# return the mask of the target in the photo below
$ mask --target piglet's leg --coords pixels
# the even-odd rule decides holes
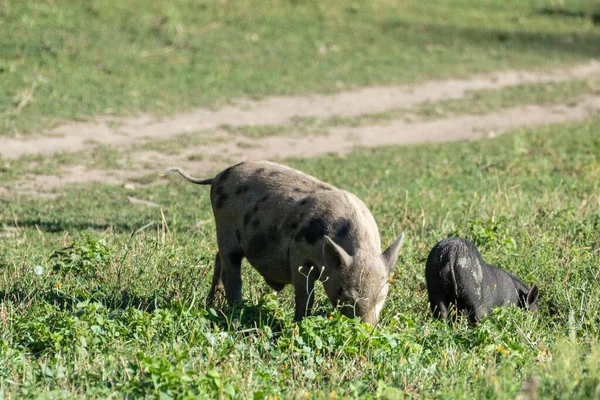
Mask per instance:
[[[430,300],[430,308],[432,313],[435,318],[442,319],[446,319],[448,315],[448,311],[446,303],[443,301],[437,301],[431,302]]]
[[[446,319],[448,315],[448,307],[450,302],[445,289],[441,281],[436,277],[427,279],[427,284],[429,303],[431,311],[434,317],[440,319]]]

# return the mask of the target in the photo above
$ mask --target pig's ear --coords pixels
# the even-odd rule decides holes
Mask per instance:
[[[533,283],[528,291],[526,299],[527,304],[528,308],[537,303],[539,292],[538,286],[534,283]]]
[[[393,243],[383,252],[382,257],[387,267],[389,274],[395,266],[397,262],[398,256],[399,251],[403,243],[404,239],[404,233],[402,233],[398,239]]]
[[[352,263],[352,257],[340,246],[335,243],[329,236],[325,235],[324,238],[323,249],[323,253],[326,265],[326,267],[333,269],[344,269],[349,267]]]

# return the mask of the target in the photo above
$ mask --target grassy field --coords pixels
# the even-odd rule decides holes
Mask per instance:
[[[600,140],[597,133],[599,117],[582,122],[513,132],[502,137],[474,142],[353,151],[350,156],[288,161],[292,165],[360,196],[373,212],[386,245],[403,230],[407,235],[379,326],[374,329],[336,314],[318,287],[317,315],[297,324],[292,322],[293,303],[291,287],[276,297],[248,265],[244,270],[244,305],[237,308],[206,309],[202,301],[207,293],[216,245],[207,189],[180,182],[131,190],[116,186],[98,184],[69,187],[63,196],[53,199],[7,195],[0,196],[0,371],[0,396],[36,397],[44,390],[46,398],[127,396],[225,398],[336,398],[351,397],[488,398],[513,399],[523,389],[537,392],[540,398],[600,398],[600,272]],[[448,235],[461,235],[478,243],[485,259],[541,286],[540,314],[530,315],[515,309],[498,310],[478,327],[470,327],[464,322],[451,326],[432,320],[428,314],[423,265],[431,246]],[[128,195],[158,203],[159,209],[129,203]]]
[[[218,105],[239,96],[256,97],[275,94],[288,95],[337,91],[364,85],[385,84],[467,76],[474,73],[507,69],[548,67],[584,61],[597,56],[600,45],[600,9],[596,0],[524,1],[487,0],[483,1],[452,0],[443,2],[412,0],[402,2],[355,0],[349,2],[313,0],[234,1],[158,0],[105,0],[100,2],[64,0],[22,1],[0,0],[0,136],[42,131],[62,121],[86,119],[102,114],[124,115],[140,111],[165,114],[201,105]]]
[[[294,324],[291,286],[276,296],[250,266],[244,265],[244,303],[236,307],[207,307],[204,300],[209,288],[216,243],[208,190],[176,179],[167,185],[80,184],[37,195],[20,195],[11,189],[33,174],[60,174],[72,166],[148,173],[154,164],[136,158],[137,153],[152,150],[176,156],[197,145],[223,140],[209,130],[119,147],[91,144],[84,150],[0,161],[0,398],[219,398],[223,399],[446,398],[600,398],[600,114],[581,122],[518,130],[497,138],[447,144],[355,150],[349,155],[283,162],[362,197],[379,224],[384,248],[403,231],[407,234],[380,323],[375,328],[338,315],[317,285],[316,315]],[[588,61],[600,50],[600,8],[597,0],[454,0],[444,1],[194,0],[0,1],[0,128],[0,138],[43,131],[65,121],[87,120],[98,115],[167,114],[200,106],[220,106],[234,98],[335,92],[363,86],[463,77],[497,70],[548,68]],[[486,260],[540,286],[540,312],[534,316],[515,309],[498,309],[479,326],[440,323],[429,316],[424,274],[425,260],[434,243],[454,234],[476,242]],[[381,124],[397,119],[439,119],[459,115],[478,115],[523,105],[576,104],[585,96],[600,94],[599,77],[575,78],[569,81],[522,84],[496,90],[469,91],[464,97],[352,117],[296,118],[286,125],[222,126],[217,129],[252,141],[266,136],[323,134],[335,127]],[[155,174],[132,178],[151,184]]]

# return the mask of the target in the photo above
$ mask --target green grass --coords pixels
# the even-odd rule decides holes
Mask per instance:
[[[458,0],[439,2],[410,0],[402,2],[357,0],[350,2],[310,0],[304,1],[280,0],[267,2],[244,0],[234,2],[178,0],[167,2],[156,0],[84,2],[70,0],[20,1],[0,0],[0,26],[5,34],[0,36],[0,136],[44,130],[62,121],[87,119],[100,114],[128,114],[140,111],[164,114],[205,105],[218,105],[238,96],[295,95],[317,92],[332,92],[363,85],[386,84],[465,76],[474,73],[505,69],[550,67],[584,61],[597,56],[600,45],[600,30],[595,22],[600,11],[595,0],[542,1],[536,0],[507,2],[503,0],[472,1]]]
[[[202,301],[208,290],[216,242],[207,189],[175,180],[169,185],[142,188],[134,192],[115,185],[75,185],[55,200],[0,194],[0,391],[6,396],[35,397],[46,391],[49,397],[146,397],[256,398],[409,397],[514,399],[525,381],[536,387],[540,398],[599,398],[600,293],[598,267],[600,260],[600,140],[597,135],[598,116],[584,122],[515,131],[506,136],[474,142],[358,150],[347,156],[289,161],[291,165],[359,195],[371,209],[379,225],[385,247],[402,230],[407,236],[380,324],[376,330],[333,313],[319,286],[317,300],[317,315],[299,324],[292,323],[292,288],[275,297],[252,268],[244,267],[244,297],[247,301],[242,307],[206,309]],[[423,264],[432,245],[448,235],[460,235],[476,241],[485,259],[541,286],[540,314],[532,316],[515,309],[498,310],[478,327],[469,327],[463,322],[451,327],[433,320],[428,315]],[[130,195],[162,205],[160,209],[128,203]],[[36,264],[44,268],[42,275],[34,274]]]

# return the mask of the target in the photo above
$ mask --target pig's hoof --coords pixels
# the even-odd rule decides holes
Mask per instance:
[[[224,287],[220,286],[213,289],[208,295],[206,299],[206,304],[212,306],[217,305],[222,306],[226,301],[225,302],[226,298]]]

